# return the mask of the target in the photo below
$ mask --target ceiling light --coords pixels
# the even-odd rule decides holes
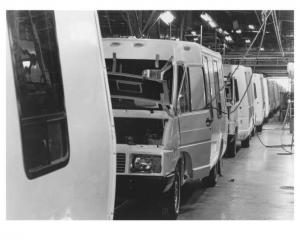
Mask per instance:
[[[216,28],[217,26],[216,22],[212,19],[210,15],[206,13],[202,13],[200,16],[204,21],[208,22],[208,23],[212,28]]]
[[[169,25],[173,22],[175,18],[173,14],[169,11],[167,11],[162,13],[161,13],[159,17],[165,24]]]
[[[241,29],[240,29],[236,30],[237,35],[238,34],[241,34],[242,33]]]
[[[214,22],[213,20],[208,22],[209,24],[212,28],[216,28],[217,27],[217,23],[216,25],[215,21]]]
[[[210,16],[206,13],[202,13],[200,16],[203,20],[208,22],[212,20]]]
[[[260,51],[264,51],[265,50],[262,46],[260,49]]]
[[[248,28],[252,30],[256,29],[255,28],[254,25],[250,24],[249,26],[248,24]]]
[[[221,35],[223,32],[222,28],[218,28],[216,29]]]
[[[233,40],[230,35],[229,35],[225,37],[225,40],[229,42],[232,42]]]
[[[245,43],[251,43],[251,42],[248,38],[247,40],[246,38]]]

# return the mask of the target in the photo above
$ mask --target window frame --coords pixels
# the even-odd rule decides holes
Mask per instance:
[[[210,110],[210,113],[212,120],[214,116],[213,106],[212,93],[211,80],[209,72],[209,61],[207,57],[208,56],[203,56],[202,60],[203,64],[204,76],[205,76],[206,86],[209,93],[209,102],[207,104],[207,108],[211,109]],[[206,64],[204,62],[205,60]]]
[[[218,60],[214,59],[212,60],[213,74],[215,86],[215,95],[217,111],[217,115],[219,119],[222,117],[222,100],[220,85],[219,80],[220,76],[219,75],[219,71],[217,61]],[[217,74],[217,76],[214,75]],[[217,88],[216,86],[217,84]]]
[[[18,41],[22,39],[20,38],[13,39],[13,35],[12,33],[14,26],[10,21],[11,20],[9,14],[13,14],[12,12],[16,14],[23,12],[27,12],[27,10],[23,10],[19,11],[15,10],[15,11],[7,11],[6,17],[7,19],[7,25],[10,49],[12,61],[13,77],[16,93],[16,97],[18,108],[19,125],[20,129],[24,171],[28,179],[34,179],[62,168],[68,165],[70,157],[70,150],[68,126],[67,116],[65,104],[65,99],[63,81],[61,66],[59,49],[56,28],[56,24],[54,11],[40,11],[43,12],[48,12],[53,19],[53,23],[54,39],[51,39],[56,42],[54,49],[57,53],[58,58],[57,63],[58,68],[57,73],[59,76],[57,80],[59,84],[60,92],[55,92],[55,94],[60,94],[59,110],[55,109],[57,111],[44,114],[35,113],[25,117],[21,105],[21,99],[20,78],[18,75],[17,70],[18,60],[14,57],[18,54],[14,49],[14,45],[16,40]],[[38,148],[43,145],[46,154],[46,158],[40,157],[38,163],[47,162],[47,164],[39,166],[31,166],[37,159],[28,159],[29,155],[25,153],[31,150],[24,147],[29,143],[25,141],[29,137],[27,132],[30,131],[29,126],[35,127],[42,131],[38,133],[43,138],[39,145],[35,145],[39,138],[35,139],[34,145]],[[61,151],[65,154],[61,157],[56,159],[51,159],[52,150],[50,150],[53,139],[49,138],[49,128],[53,126],[52,123],[59,123],[62,138],[60,140],[63,144]],[[16,16],[11,16],[12,19],[16,20]]]
[[[190,91],[191,107],[191,112],[198,111],[206,109],[208,109],[207,104],[208,106],[207,93],[205,77],[205,73],[204,70],[203,65],[193,64],[187,64],[186,66],[187,72],[187,76],[189,80]],[[190,68],[192,67],[198,67],[202,73],[203,84],[204,88],[205,99],[205,103],[203,107],[198,109],[193,109],[192,100],[191,84],[190,73]]]
[[[178,64],[177,67],[181,67],[183,68],[183,73],[180,81],[180,85],[178,90],[177,93],[177,99],[176,104],[177,112],[179,109],[181,114],[188,113],[192,111],[191,108],[191,96],[190,83],[187,71],[187,69],[186,65],[182,64]],[[181,111],[180,104],[180,95],[182,91],[184,83],[186,84],[186,88],[188,92],[187,100],[188,106],[188,110],[183,112]],[[177,80],[179,80],[179,76],[177,76]],[[178,68],[177,69],[177,74],[178,72]]]
[[[254,95],[254,99],[257,99],[257,94],[256,85],[257,84],[253,83]]]

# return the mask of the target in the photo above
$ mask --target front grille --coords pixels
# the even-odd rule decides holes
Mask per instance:
[[[117,173],[124,173],[125,171],[126,158],[126,154],[124,153],[117,153]]]

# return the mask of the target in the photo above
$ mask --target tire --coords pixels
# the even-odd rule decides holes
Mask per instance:
[[[228,136],[227,148],[225,153],[225,157],[232,158],[236,156],[236,134],[232,136]]]
[[[162,215],[163,219],[172,220],[176,220],[178,216],[180,207],[181,193],[181,177],[179,167],[177,167],[175,171],[175,176],[173,184],[170,190],[163,196],[163,200]]]
[[[250,137],[249,135],[246,139],[241,141],[241,147],[245,148],[249,148],[250,144]]]
[[[256,127],[257,132],[262,132],[262,124]]]
[[[219,160],[215,165],[210,171],[209,176],[208,176],[203,179],[203,184],[204,182],[205,187],[214,187],[216,185],[218,178],[218,171],[220,171],[219,166],[220,168],[219,164]]]

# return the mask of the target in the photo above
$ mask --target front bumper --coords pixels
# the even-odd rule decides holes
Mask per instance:
[[[117,195],[121,196],[132,197],[132,196],[137,197],[141,196],[140,197],[157,194],[160,194],[169,190],[171,187],[174,181],[174,177],[175,177],[174,173],[172,173],[166,176],[149,176],[141,175],[143,176],[131,175],[133,176],[127,175],[117,175],[116,188]]]

